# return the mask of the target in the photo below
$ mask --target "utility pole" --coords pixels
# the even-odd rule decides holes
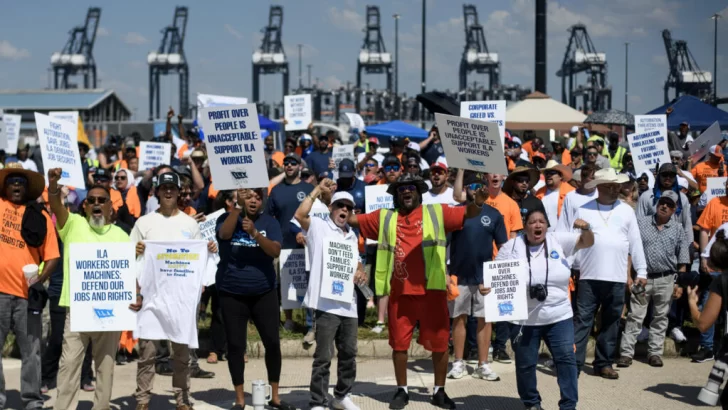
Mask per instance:
[[[395,20],[395,64],[394,71],[395,69],[394,90],[394,94],[397,95],[398,93],[398,23],[400,16],[399,14],[394,14],[393,17]]]
[[[624,101],[625,99],[624,108],[625,112],[628,112],[628,48],[629,44],[627,41],[625,44],[625,92]]]
[[[299,89],[303,88],[302,87],[302,44],[298,44],[298,56],[299,62],[298,60],[299,70],[298,74],[299,80]]]
[[[422,33],[421,68],[421,91],[424,95],[426,88],[426,0],[422,0]],[[421,105],[421,125],[424,129],[425,110],[424,106]]]
[[[308,76],[308,86],[310,89],[311,85],[311,69],[312,65],[311,64],[307,64]],[[318,79],[317,82],[318,84]]]
[[[717,105],[718,94],[717,91],[717,79],[718,75],[717,70],[717,41],[718,21],[721,15],[717,13],[711,17],[714,21],[714,59],[713,82],[713,97],[714,105]]]

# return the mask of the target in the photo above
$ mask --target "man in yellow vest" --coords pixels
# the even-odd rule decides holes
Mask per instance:
[[[622,171],[623,161],[624,155],[629,151],[624,147],[619,145],[619,135],[615,132],[610,132],[608,135],[608,139],[609,143],[607,152],[609,157],[610,165],[613,168],[619,173]]]
[[[449,314],[447,299],[448,278],[446,274],[446,234],[463,228],[465,219],[478,216],[488,196],[486,188],[480,188],[474,194],[474,201],[466,206],[451,207],[438,204],[422,205],[422,195],[429,189],[421,177],[408,174],[402,176],[388,187],[387,192],[393,196],[394,209],[383,209],[367,214],[352,215],[348,220],[351,226],[360,228],[361,235],[368,239],[378,240],[376,266],[374,278],[376,295],[389,295],[388,314],[389,343],[393,350],[393,360],[398,388],[390,404],[389,409],[403,409],[409,401],[407,385],[407,354],[415,327],[419,321],[419,342],[426,350],[431,351],[435,376],[435,386],[431,403],[439,408],[454,409],[456,404],[446,395],[444,388],[448,364]]]

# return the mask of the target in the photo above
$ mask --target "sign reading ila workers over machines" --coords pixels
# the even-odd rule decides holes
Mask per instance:
[[[201,108],[200,123],[205,131],[208,159],[213,182],[217,190],[231,190],[245,188],[267,187],[269,183],[265,161],[264,146],[260,133],[260,128],[255,104],[244,104],[234,106]]]
[[[527,320],[528,316],[527,295],[527,274],[522,260],[504,260],[484,263],[483,271],[484,275],[484,287],[491,287],[491,292],[485,296],[485,317],[488,322]]]
[[[134,303],[136,299],[136,265],[135,244],[130,243],[74,243],[70,245],[69,257],[70,303],[70,327],[72,332],[133,330],[136,326],[136,313],[129,309],[129,304]]]
[[[435,115],[437,125],[440,131],[441,141],[448,164],[451,168],[462,168],[479,172],[500,174],[504,175],[508,173],[504,156],[503,142],[499,134],[499,125],[495,122],[486,122],[437,113]]]
[[[358,250],[355,242],[347,242],[330,239],[326,239],[324,244],[323,271],[323,276],[321,282],[321,290],[320,297],[328,299],[348,303],[356,303],[356,298],[354,288],[354,277],[358,262]]]

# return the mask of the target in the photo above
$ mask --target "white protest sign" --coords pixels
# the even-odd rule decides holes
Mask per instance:
[[[350,127],[357,130],[358,131],[364,131],[366,127],[365,123],[363,119],[360,114],[352,113],[345,113],[350,123]]]
[[[498,129],[502,144],[504,144],[505,135],[506,111],[506,100],[496,100],[494,101],[462,101],[460,107],[460,117],[471,119],[476,119],[488,122],[494,122],[498,124]]]
[[[356,243],[336,240],[328,238],[324,240],[323,273],[321,284],[321,290],[320,297],[347,303],[352,303],[355,297],[354,284],[354,276],[358,263],[358,251]]]
[[[306,130],[312,121],[312,111],[311,94],[302,94],[300,95],[290,95],[284,96],[284,113],[286,120],[285,130],[287,131]]]
[[[5,148],[7,154],[16,154],[18,145],[19,139],[21,120],[22,119],[21,115],[9,114],[4,114],[3,117],[4,126],[6,138],[6,150]]]
[[[135,244],[130,242],[112,243],[95,243],[71,243],[69,249],[70,311],[70,327],[72,332],[105,331],[117,331],[134,330],[136,326],[136,313],[129,309],[129,305],[136,300],[136,263]]]
[[[484,262],[483,268],[484,280],[484,287],[491,287],[491,292],[485,296],[485,318],[489,322],[528,320],[527,272],[523,260],[504,260],[502,261]]]
[[[7,136],[6,127],[4,121],[4,110],[0,109],[0,149],[7,149]]]
[[[661,135],[667,138],[667,116],[663,114],[657,115],[634,115],[635,129],[635,133],[638,134],[653,130],[661,130]]]
[[[654,129],[643,133],[628,134],[627,137],[632,155],[635,170],[638,174],[644,171],[652,171],[658,164],[671,163],[667,139],[667,136],[660,130]]]
[[[74,125],[78,125],[78,121],[79,115],[78,111],[49,111],[48,116],[58,119],[65,120],[74,124]]]
[[[213,182],[217,190],[231,190],[245,188],[267,187],[269,183],[264,152],[264,145],[260,133],[259,121],[255,104],[244,104],[244,105],[202,108],[201,113],[200,123],[205,131],[205,135],[209,164]]]
[[[141,141],[140,143],[140,147],[139,170],[142,171],[152,169],[162,164],[168,163],[171,156],[171,143],[164,143]]]
[[[386,185],[369,185],[365,187],[365,198],[366,208],[365,213],[370,213],[380,209],[389,209],[394,208],[392,195],[391,195],[386,192],[389,186],[385,184]]]
[[[718,122],[716,121],[707,129],[690,145],[689,150],[691,154],[690,158],[693,164],[694,164],[706,155],[712,146],[720,143],[723,139]]]
[[[713,198],[717,197],[721,197],[726,195],[725,184],[728,177],[709,177],[706,182],[707,183],[706,190],[704,193],[706,196],[706,203],[710,202]]]
[[[335,162],[336,166],[336,169],[338,169],[340,162],[344,159],[350,159],[356,163],[354,152],[354,144],[348,144],[346,145],[338,145],[333,147],[332,152],[332,158]]]
[[[216,232],[217,220],[225,211],[225,209],[221,209],[205,216],[205,221],[198,223],[202,238],[206,241],[213,241],[217,245]],[[217,264],[219,261],[219,254],[213,254],[213,258]]]
[[[305,249],[285,249],[280,251],[279,264],[280,262],[281,299],[281,304],[283,309],[295,309],[300,308],[308,287],[308,280],[305,267],[305,258],[304,254],[307,253]]]
[[[201,117],[201,109],[208,107],[217,107],[226,106],[248,104],[248,99],[243,97],[223,96],[219,95],[203,94],[197,93],[198,121]]]
[[[449,167],[467,169],[482,172],[506,175],[508,172],[504,155],[503,141],[498,135],[498,124],[494,122],[486,122],[437,113],[435,115],[441,138],[441,141]]]
[[[78,126],[67,121],[50,117],[36,112],[35,119],[44,169],[62,168],[62,174],[58,184],[79,187],[85,187],[85,179],[83,174],[77,140]],[[46,186],[48,182],[46,174]]]

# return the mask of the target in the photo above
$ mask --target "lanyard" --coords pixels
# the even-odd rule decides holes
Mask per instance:
[[[532,285],[532,278],[530,258],[530,254],[529,245],[525,235],[522,236],[526,249],[526,255],[527,261],[529,268],[529,290]],[[546,279],[544,285],[546,288],[548,285],[549,271],[548,250],[547,241],[544,237],[544,248],[543,252],[545,260],[546,266]]]

